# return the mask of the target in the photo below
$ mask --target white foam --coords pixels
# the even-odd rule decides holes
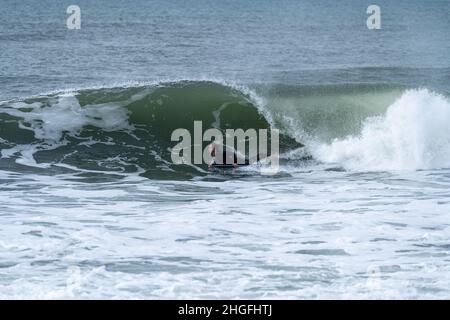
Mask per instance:
[[[106,131],[125,130],[131,130],[132,128],[128,121],[128,111],[119,104],[99,104],[82,107],[76,97],[72,94],[66,93],[50,99],[50,105],[46,105],[36,102],[29,104],[22,102],[16,102],[2,108],[2,112],[21,119],[19,123],[19,128],[32,131],[36,139],[43,141],[38,144],[30,144],[16,145],[11,148],[1,150],[1,157],[10,157],[15,154],[22,155],[16,162],[27,165],[43,167],[35,162],[33,157],[34,153],[40,150],[49,150],[65,144],[64,138],[64,134],[68,134],[74,136],[78,135],[85,126],[94,126],[102,129]]]
[[[407,90],[401,97],[390,106],[384,116],[368,118],[365,123],[359,136],[349,136],[343,139],[336,139],[330,144],[317,144],[312,150],[313,154],[318,160],[328,163],[339,163],[348,169],[363,170],[409,170],[443,168],[450,168],[450,103],[444,96],[425,89]]]
[[[4,109],[4,112],[22,119],[21,128],[32,130],[36,138],[54,142],[60,141],[64,132],[68,132],[72,134],[77,134],[85,126],[90,125],[109,130],[129,129],[127,111],[118,105],[110,104],[101,104],[85,108],[81,107],[76,97],[72,95],[60,95],[49,107],[36,103],[28,105],[21,102],[12,105],[12,108]],[[23,108],[31,108],[31,112],[20,110]]]
[[[2,273],[8,275],[0,278],[0,299],[59,299],[63,298],[116,299],[178,299],[185,298],[258,299],[262,298],[307,299],[362,299],[397,298],[405,299],[448,298],[450,290],[450,267],[446,259],[450,228],[448,224],[449,170],[430,172],[401,172],[392,174],[388,189],[384,173],[371,173],[372,179],[344,172],[325,172],[320,170],[299,174],[289,179],[229,179],[225,181],[158,181],[130,175],[116,182],[87,183],[70,174],[64,175],[11,174],[0,170],[0,179],[6,179],[0,198],[3,208],[0,223],[3,227],[0,248]]]

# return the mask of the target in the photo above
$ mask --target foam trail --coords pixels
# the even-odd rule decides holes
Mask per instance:
[[[343,139],[335,139],[331,144],[319,144],[313,151],[314,156],[321,161],[328,163],[339,163],[347,169],[354,170],[406,170],[429,169],[450,167],[450,102],[443,96],[425,89],[407,90],[399,99],[390,106],[384,116],[373,117],[366,119],[360,136],[349,136]]]

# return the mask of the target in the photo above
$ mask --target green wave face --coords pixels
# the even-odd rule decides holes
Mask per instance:
[[[359,134],[366,118],[383,115],[388,107],[399,98],[406,88],[401,86],[385,85],[346,84],[344,85],[298,86],[283,85],[257,88],[257,93],[266,97],[265,106],[271,116],[272,122],[286,134],[307,145],[312,141],[324,143],[350,135]]]
[[[203,174],[204,166],[172,165],[170,149],[178,142],[171,142],[171,133],[178,128],[186,128],[193,134],[193,121],[202,121],[204,131],[209,128],[230,129],[266,129],[270,127],[268,122],[261,114],[249,95],[231,87],[211,82],[191,82],[182,82],[127,88],[96,89],[80,91],[75,94],[58,94],[2,104],[0,108],[0,145],[2,152],[1,167],[16,170],[59,172],[75,168],[86,171],[86,175],[98,172],[139,172],[144,176],[161,179],[188,178]]]

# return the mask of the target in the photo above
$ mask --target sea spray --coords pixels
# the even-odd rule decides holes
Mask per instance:
[[[407,90],[402,96],[389,107],[385,115],[376,117],[371,117],[366,120],[360,134],[349,136],[343,139],[337,139],[329,144],[319,144],[313,151],[313,155],[318,159],[324,162],[339,163],[348,169],[365,170],[405,170],[428,169],[450,167],[450,106],[450,101],[443,96],[425,89]]]

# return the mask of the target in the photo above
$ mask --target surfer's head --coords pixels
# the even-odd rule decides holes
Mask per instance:
[[[214,143],[212,143],[208,145],[208,153],[209,153],[211,157],[215,157],[216,151],[216,147]]]

